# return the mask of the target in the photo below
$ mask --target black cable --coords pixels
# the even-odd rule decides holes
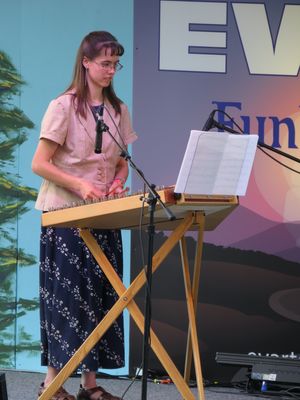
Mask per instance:
[[[210,385],[206,385],[205,388],[211,392],[222,394],[240,395],[240,393],[248,394],[253,397],[266,398],[278,398],[284,400],[290,400],[291,398],[295,399],[300,400],[300,387],[296,386],[289,388],[288,389],[281,384],[274,382],[268,382],[269,387],[265,392],[258,389],[255,389],[249,384],[258,381],[248,380],[244,381],[232,382],[226,385],[222,384],[216,385],[212,384]],[[232,388],[240,391],[237,393],[233,393],[228,390],[216,390],[211,388],[214,387],[223,387]],[[291,392],[294,390],[299,390],[299,394]]]
[[[145,192],[146,188],[144,183],[143,191],[143,195],[141,197],[142,205],[140,214],[139,227],[139,241],[141,253],[142,265],[145,266],[145,257],[143,244],[142,231],[142,223],[144,216],[144,207],[146,199],[145,196],[146,193]]]
[[[149,300],[149,308],[148,310],[149,320],[151,323],[152,317],[152,307],[151,294],[151,290],[147,277],[147,273],[148,265],[146,265],[144,253],[143,248],[142,234],[140,234],[140,240],[143,258],[142,260],[143,264],[144,273],[146,278],[145,281],[145,288],[147,296]],[[143,199],[142,197],[143,203],[143,210],[144,208],[144,203],[147,202],[146,195],[146,186],[144,183],[143,194]],[[150,332],[148,339],[148,344],[151,348],[151,334]],[[140,231],[141,232],[142,230],[142,224],[141,222]],[[148,377],[148,371],[144,372],[146,373]],[[150,327],[151,329],[151,324]]]
[[[294,386],[296,387],[292,387],[285,390],[285,392],[286,392],[294,398],[296,399],[300,399],[300,387],[298,386]],[[291,392],[293,390],[298,390],[298,396],[297,393],[296,394]]]
[[[141,196],[142,205],[140,213],[139,226],[138,233],[139,231],[139,244],[141,253],[141,257],[143,268],[146,276],[146,267],[144,250],[142,232],[144,213],[145,208],[144,206],[147,199],[146,198],[146,187],[145,183],[143,189],[143,193]],[[142,363],[141,365],[137,370],[131,382],[125,390],[122,395],[121,398],[123,400],[126,394],[132,386],[139,376],[142,369]],[[150,291],[149,290],[148,283],[146,279],[146,290]],[[151,314],[151,303],[150,305],[150,316]],[[151,340],[151,335],[150,338]]]
[[[120,137],[121,140],[125,150],[126,148],[127,150],[127,146],[124,141],[122,136],[121,135],[120,131],[114,120],[114,119],[111,114],[108,108],[104,105],[103,107],[107,112],[109,116],[115,127],[119,137]]]
[[[234,120],[229,114],[222,110],[217,109],[216,111],[220,112],[227,116],[231,121],[233,124],[234,125],[237,127],[242,134],[246,134],[245,133],[243,130]]]
[[[144,210],[144,204],[145,200],[143,200],[143,204],[142,204],[140,217],[139,228],[140,236],[139,234],[141,248],[142,260],[143,265],[145,265],[144,257],[144,253],[142,243],[141,231],[142,227],[142,222]],[[127,149],[127,145],[125,143],[118,127],[115,122],[115,121],[110,112],[108,108],[104,105],[104,108],[107,112],[110,118],[114,125],[119,137],[120,137],[122,144],[124,147],[124,149]],[[122,400],[124,399],[124,397],[136,380],[142,368],[141,366],[140,366],[132,380],[132,381],[125,390],[121,397]],[[145,184],[144,186],[144,198],[145,196]]]
[[[141,196],[142,205],[140,213],[139,226],[138,233],[139,231],[139,243],[141,251],[142,266],[143,265],[144,267],[144,271],[145,269],[145,260],[143,244],[142,231],[142,223],[144,216],[144,206],[146,199],[145,194],[145,183],[144,185],[143,193]],[[137,370],[133,378],[131,378],[131,382],[130,383],[125,390],[122,395],[121,398],[123,400],[126,394],[135,382],[140,375],[140,371],[142,370],[142,363],[139,368]],[[147,281],[146,284],[147,286]]]
[[[145,260],[144,248],[143,244],[142,231],[142,220],[144,216],[144,205],[146,201],[146,194],[145,189],[146,191],[146,187],[144,184],[144,187],[142,199],[143,205],[141,209],[140,219],[139,236],[140,244],[142,259],[142,263],[145,276],[147,276],[147,266]],[[148,284],[148,280],[146,278],[145,287],[149,297],[151,300],[150,293],[150,288]],[[150,299],[149,311],[150,316],[150,320],[151,322],[152,311],[151,313],[152,309],[151,301]],[[151,344],[151,334],[149,337],[149,344]]]
[[[298,400],[300,399],[300,397],[295,397],[292,393],[292,395],[282,393],[274,391],[260,392],[259,391],[255,392],[248,392],[244,390],[241,389],[235,393],[228,390],[219,390],[208,388],[206,388],[206,390],[213,393],[222,394],[228,394],[236,396],[240,396],[241,394],[242,393],[246,395],[248,394],[254,397],[264,398],[268,399],[276,397],[276,398],[280,398],[282,400],[289,400],[292,398],[291,397]]]
[[[284,163],[272,156],[267,152],[258,144],[257,148],[263,152],[263,153],[269,157],[274,161],[284,167],[295,173],[300,174],[300,171],[298,171],[290,167]],[[222,110],[217,109],[216,111],[223,113],[224,115],[228,117],[233,124],[233,125],[237,127],[242,134],[246,134],[245,133],[243,130],[234,120],[229,114]]]
[[[123,393],[121,397],[122,400],[124,399],[124,397],[129,390],[130,389],[137,379],[137,378],[139,375],[142,368],[142,364],[137,370],[135,375],[132,379],[131,383],[128,386]]]
[[[258,144],[258,147],[265,155],[269,157],[274,161],[286,168],[292,171],[293,172],[298,173],[299,175],[300,171],[298,171],[290,167],[279,160],[278,160],[270,154],[260,146]]]

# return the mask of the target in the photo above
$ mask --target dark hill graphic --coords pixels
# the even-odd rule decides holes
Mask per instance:
[[[292,261],[299,262],[300,258],[300,249],[298,245],[300,230],[300,224],[292,223],[278,223],[268,220],[240,205],[214,232],[206,232],[204,238],[205,242],[221,245],[226,247],[230,246],[238,249],[260,251],[264,253],[277,255]]]
[[[205,232],[205,242],[208,242],[225,246],[230,246],[234,247],[233,244],[239,241],[244,240],[259,233],[264,232],[277,225],[277,223],[261,216],[254,212],[240,205],[213,231],[209,232]]]
[[[198,333],[205,380],[219,375],[224,377],[224,367],[216,366],[215,357],[216,352],[242,353],[246,354],[250,352],[282,354],[298,354],[300,329],[300,323],[294,318],[290,318],[298,309],[299,300],[297,296],[300,286],[300,264],[262,251],[247,250],[231,247],[218,246],[205,242],[203,250],[197,312]],[[152,285],[152,318],[154,330],[165,345],[178,366],[184,366],[186,335],[188,324],[183,278],[179,248],[176,246],[153,276]],[[139,242],[137,232],[133,232],[132,249],[132,271],[135,276],[141,269]],[[190,269],[192,270],[196,242],[192,236],[186,239]],[[280,227],[266,221],[268,226],[264,229],[261,223],[259,235],[269,235]],[[138,344],[142,337],[132,323],[132,349]],[[155,235],[155,248],[160,247],[166,238],[162,231]],[[144,289],[137,295],[136,300],[142,310],[144,303]],[[139,352],[132,351],[132,364],[139,365]],[[156,358],[152,354],[150,364],[153,369],[161,368]],[[147,234],[143,233],[144,251],[147,255]],[[230,372],[236,373],[236,368]],[[285,306],[285,313],[281,311]]]
[[[248,238],[248,239],[236,242],[232,246],[242,249],[253,249],[257,250],[262,251],[269,254],[284,255],[286,259],[300,262],[299,253],[299,247],[295,247],[297,246],[295,238],[296,236],[296,231],[298,231],[298,236],[300,233],[300,225],[288,224],[280,224],[263,232]],[[290,250],[294,250],[293,252]]]
[[[251,296],[255,296],[255,302],[259,303],[262,311],[263,302],[276,291],[300,286],[300,263],[289,261],[277,256],[251,250],[244,250],[205,243],[203,250],[200,287],[200,302],[219,304],[225,304],[229,298],[233,297],[233,301],[227,306],[241,310],[245,306],[249,315],[251,311],[248,306],[251,302]],[[154,297],[162,298],[185,299],[180,253],[179,247],[176,246],[153,276],[153,284],[152,293]],[[132,270],[133,276],[137,274],[141,268],[139,243],[134,232],[132,243]],[[192,237],[188,237],[186,240],[190,266],[192,270],[196,242]],[[155,248],[160,247],[166,238],[162,232],[155,236]],[[145,233],[143,239],[145,255],[147,250],[147,235]],[[249,296],[241,307],[241,300],[247,292]],[[263,293],[263,298],[258,297]],[[233,296],[236,291],[237,297]]]
[[[283,251],[277,253],[278,256],[283,258],[284,259],[294,260],[295,262],[299,262],[300,264],[300,248],[298,247],[294,247],[292,248],[288,248]]]
[[[267,254],[261,251],[248,250],[244,250],[231,247],[216,246],[205,242],[203,249],[203,260],[208,260],[221,261],[230,264],[239,264],[242,266],[254,266],[259,268],[273,271],[298,277],[300,276],[300,266],[298,262],[290,261],[282,258],[276,255]]]

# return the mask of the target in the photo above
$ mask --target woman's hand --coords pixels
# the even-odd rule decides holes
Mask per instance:
[[[118,194],[122,194],[127,192],[129,189],[128,187],[124,188],[123,187],[123,180],[118,178],[116,178],[112,183],[108,191],[107,196]]]
[[[84,180],[80,180],[79,185],[79,190],[80,194],[84,201],[85,200],[94,200],[101,199],[99,198],[106,196],[103,193],[89,182]]]

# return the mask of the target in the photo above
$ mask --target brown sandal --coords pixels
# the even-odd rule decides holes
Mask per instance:
[[[117,397],[113,395],[108,392],[103,388],[100,386],[95,387],[90,389],[86,389],[81,386],[83,385],[80,385],[80,387],[79,391],[77,395],[77,400],[91,400],[91,396],[96,393],[97,393],[98,391],[99,395],[96,400],[123,400],[119,397]]]
[[[48,400],[75,400],[75,396],[74,396],[70,394],[62,387],[58,388],[60,389]],[[43,382],[40,387],[38,392],[38,396],[39,398],[46,389]]]

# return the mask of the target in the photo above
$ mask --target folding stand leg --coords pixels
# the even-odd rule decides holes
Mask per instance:
[[[199,220],[198,221],[198,234],[195,253],[194,266],[194,270],[192,286],[192,293],[195,316],[197,312],[198,288],[199,290],[200,276],[201,264],[202,260],[203,246],[204,233],[205,225],[205,216],[203,213],[199,213],[198,216]],[[187,383],[189,383],[190,379],[192,360],[192,348],[191,339],[190,326],[189,328],[187,340],[186,354],[185,367],[184,377]]]
[[[71,374],[84,358],[101,338],[110,326],[126,307],[137,324],[143,334],[144,320],[143,315],[136,304],[132,299],[145,283],[145,275],[143,271],[137,276],[127,290],[123,284],[119,277],[102,251],[94,238],[88,230],[82,230],[80,234],[110,282],[120,297],[111,309],[63,368],[55,378],[52,383],[48,386],[39,398],[39,400],[49,400],[52,396]],[[179,391],[185,400],[192,400],[196,399],[180,373],[152,330],[150,333],[151,346],[153,350],[173,381]],[[172,233],[153,257],[153,273],[157,269],[162,262],[194,222],[194,213],[189,213],[182,222]]]
[[[184,277],[186,296],[188,312],[189,320],[189,333],[191,340],[191,345],[193,353],[197,385],[199,395],[199,399],[205,400],[205,396],[204,392],[202,374],[200,356],[196,324],[195,312],[193,300],[191,283],[189,269],[185,238],[180,239],[180,245],[182,260],[182,264]]]

